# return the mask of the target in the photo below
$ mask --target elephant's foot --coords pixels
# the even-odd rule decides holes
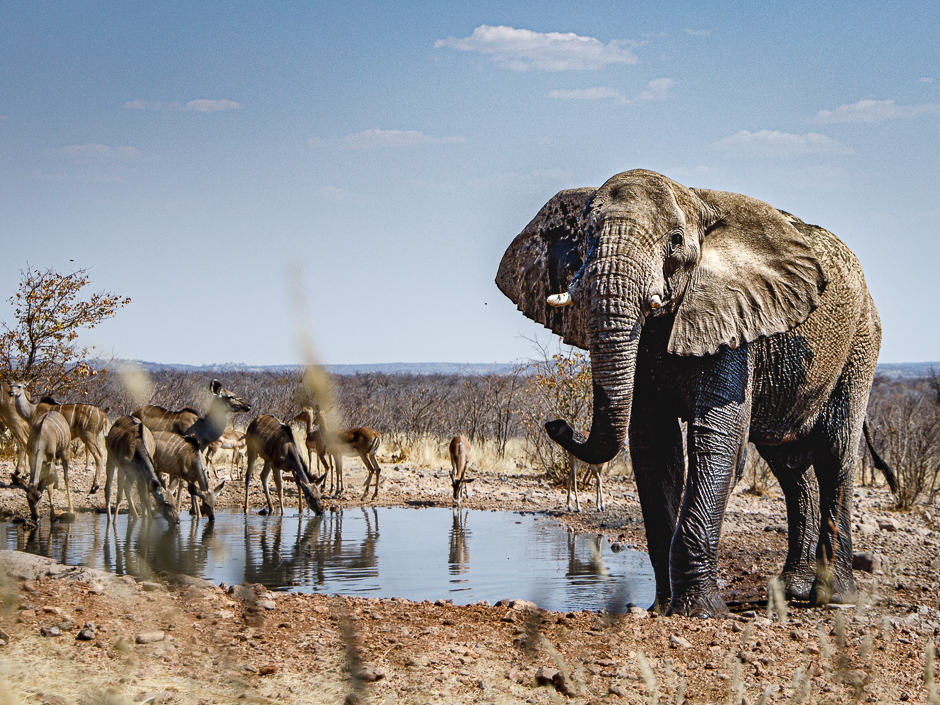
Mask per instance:
[[[728,607],[717,591],[697,594],[686,594],[674,596],[671,601],[666,615],[674,615],[703,618],[720,618],[728,615]]]
[[[842,575],[828,567],[820,567],[817,573],[816,578],[810,593],[809,600],[813,605],[819,606],[829,604],[855,604],[858,599],[858,593],[854,578],[850,572],[846,575]]]
[[[816,578],[815,573],[805,570],[785,570],[780,574],[780,579],[784,586],[785,596],[786,600],[792,600],[802,602],[806,602],[810,601],[811,597],[812,588]]]

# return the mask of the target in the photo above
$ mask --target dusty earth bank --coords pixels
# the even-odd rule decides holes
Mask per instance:
[[[702,620],[656,617],[637,607],[621,615],[541,612],[520,601],[460,606],[445,603],[270,593],[258,585],[222,586],[172,576],[118,577],[10,552],[0,553],[3,609],[0,621],[0,703],[220,703],[227,702],[348,703],[592,702],[596,703],[927,702],[931,695],[929,652],[940,639],[938,527],[930,510],[901,515],[890,512],[890,497],[883,489],[857,488],[853,515],[862,601],[853,608],[829,610],[792,606],[783,613],[767,610],[766,585],[782,566],[785,550],[785,508],[779,495],[752,496],[739,487],[732,496],[721,540],[721,585],[732,610],[731,619]],[[530,475],[507,477],[482,473],[467,507],[543,513],[580,531],[602,533],[608,540],[644,550],[643,528],[633,484],[608,480],[609,510],[596,513],[588,500],[581,515],[565,511],[563,494]],[[388,466],[378,504],[449,506],[449,487],[445,471]],[[9,522],[27,514],[22,490],[1,489],[0,514]],[[87,496],[91,473],[72,472],[76,510],[97,508],[102,495]],[[363,471],[351,471],[344,506],[357,506]],[[237,506],[243,491],[242,483],[229,483],[222,495],[223,505]],[[0,463],[0,482],[7,482],[12,468]],[[251,506],[261,508],[262,496],[254,489]]]

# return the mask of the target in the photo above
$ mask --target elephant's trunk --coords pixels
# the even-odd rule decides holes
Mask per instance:
[[[590,434],[586,441],[563,420],[551,421],[545,426],[549,436],[581,461],[592,464],[600,464],[611,460],[622,448],[627,436],[631,411],[637,353],[641,330],[645,319],[640,306],[641,297],[638,273],[644,270],[618,247],[602,248],[612,252],[586,264],[583,282],[589,284],[578,293],[589,296],[589,344],[593,381],[593,413]]]

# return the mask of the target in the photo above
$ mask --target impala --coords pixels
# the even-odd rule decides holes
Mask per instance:
[[[308,453],[308,466],[312,472],[313,456],[316,453],[318,473],[321,466],[326,468],[325,478],[329,474],[330,492],[334,492],[334,466],[329,457],[320,427],[315,424],[315,411],[309,407],[303,407],[302,411],[294,417],[292,421],[304,423],[306,430],[306,438],[305,443]]]
[[[576,512],[581,511],[578,493],[578,477],[580,461],[572,453],[567,452],[569,464],[566,505],[569,512],[571,508],[571,495],[573,490],[575,500]],[[595,506],[598,511],[605,510],[602,485],[602,475],[606,464],[594,465],[585,463],[589,473],[596,479],[596,501]],[[556,420],[546,423],[546,429],[551,425],[553,429],[560,428],[560,422]],[[587,437],[574,430],[574,437],[583,442]]]
[[[460,507],[463,498],[469,496],[469,483],[473,482],[473,479],[466,479],[465,475],[471,451],[470,442],[462,435],[456,435],[449,444],[449,450],[451,461],[450,477],[453,491],[453,506]]]
[[[370,428],[359,427],[333,433],[328,428],[324,414],[318,404],[316,408],[315,424],[319,427],[327,452],[333,457],[337,479],[337,494],[344,492],[343,473],[343,457],[357,455],[362,461],[368,473],[361,500],[367,496],[371,480],[375,478],[374,500],[378,495],[381,468],[378,464],[375,455],[380,443],[381,434]]]

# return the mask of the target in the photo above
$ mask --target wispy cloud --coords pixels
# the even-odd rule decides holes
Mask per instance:
[[[933,82],[933,78],[931,77],[921,77],[919,80],[920,82],[929,84]]]
[[[646,89],[633,98],[629,98],[619,91],[608,87],[599,87],[567,90],[557,89],[549,92],[548,97],[556,99],[569,100],[612,100],[619,104],[635,104],[650,101],[662,100],[668,97],[668,91],[677,83],[671,78],[660,78],[649,82]]]
[[[742,156],[783,157],[812,154],[825,155],[836,155],[849,154],[853,151],[834,139],[820,133],[794,134],[768,130],[753,132],[744,130],[714,143],[713,147],[726,152]]]
[[[435,42],[435,47],[476,52],[490,56],[497,64],[516,71],[541,70],[545,71],[596,70],[611,64],[635,64],[638,60],[628,47],[637,46],[636,42],[625,40],[613,40],[606,44],[596,38],[567,33],[550,32],[544,33],[504,26],[480,25],[469,37],[440,39]]]
[[[328,147],[345,150],[389,149],[410,147],[431,144],[461,144],[467,142],[466,138],[459,136],[443,137],[439,138],[427,135],[415,130],[385,130],[374,128],[361,132],[348,134],[338,140],[327,140],[316,138],[309,140],[310,147]]]
[[[895,119],[911,118],[923,115],[940,115],[940,103],[913,105],[896,105],[893,100],[882,100],[864,99],[852,104],[841,105],[836,110],[821,110],[810,122],[829,124],[834,123],[872,123]]]
[[[196,99],[183,104],[176,102],[168,102],[136,100],[126,102],[123,107],[132,110],[158,110],[181,111],[208,113],[229,110],[238,110],[243,109],[243,105],[237,102],[226,99],[215,100],[205,99]]]
[[[95,162],[100,163],[109,162],[113,163],[138,161],[142,158],[140,151],[134,147],[126,146],[111,147],[103,144],[80,144],[48,149],[44,153],[48,156],[62,158],[72,161],[88,163]]]
[[[692,36],[710,36],[712,30],[697,30],[686,28],[685,33]]]
[[[0,115],[0,121],[8,121],[12,119],[10,116],[4,115]]]

